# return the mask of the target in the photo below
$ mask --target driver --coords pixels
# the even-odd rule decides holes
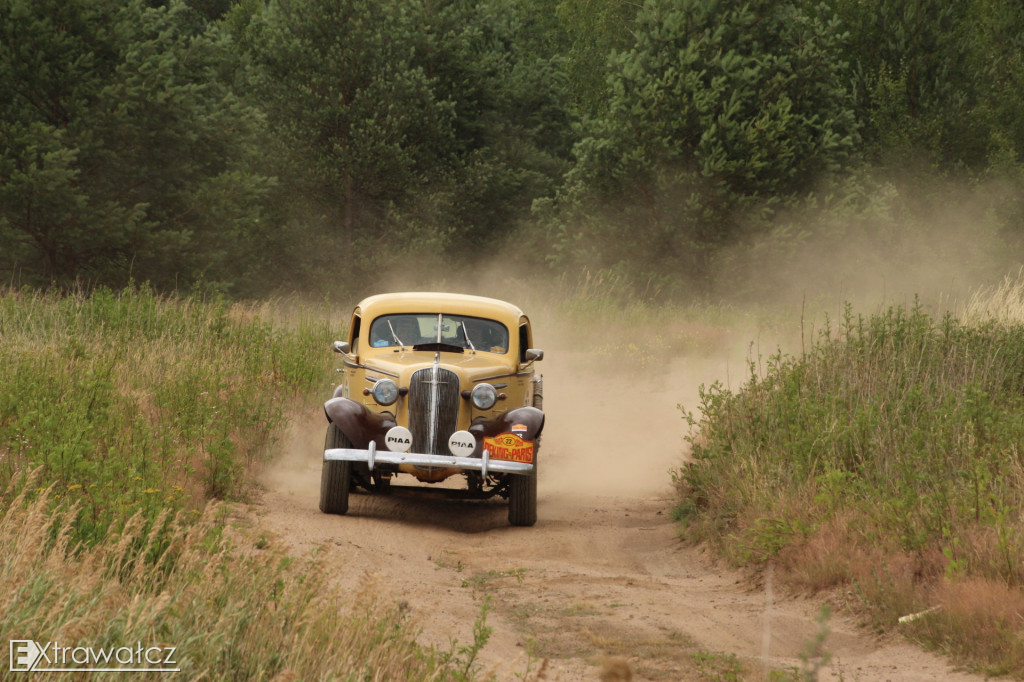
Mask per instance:
[[[401,316],[389,321],[394,338],[392,340],[394,345],[400,345],[411,346],[420,343],[419,325],[417,319],[411,316]]]

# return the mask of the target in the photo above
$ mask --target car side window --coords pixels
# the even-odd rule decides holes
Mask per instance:
[[[350,336],[349,334],[351,353],[358,356],[359,350],[359,340],[361,319],[359,315],[354,315],[350,327]]]
[[[529,346],[529,335],[527,325],[525,324],[519,326],[519,360],[522,364],[526,362],[526,352]]]

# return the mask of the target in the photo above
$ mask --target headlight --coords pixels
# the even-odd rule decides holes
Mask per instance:
[[[471,399],[475,407],[482,410],[490,409],[497,402],[497,393],[495,388],[491,385],[487,383],[481,383],[474,387],[471,394]]]
[[[376,382],[372,390],[372,394],[376,402],[384,407],[392,404],[398,399],[399,393],[399,389],[396,383],[389,379],[381,379]]]

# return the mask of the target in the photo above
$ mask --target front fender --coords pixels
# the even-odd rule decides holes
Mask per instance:
[[[544,426],[545,414],[540,410],[533,407],[522,407],[508,411],[493,419],[475,423],[468,429],[475,437],[477,442],[473,457],[482,457],[482,448],[485,437],[493,437],[503,433],[515,432],[521,436],[524,440],[536,442],[540,437]]]
[[[368,448],[371,441],[375,442],[379,450],[387,450],[385,436],[388,430],[396,425],[395,418],[389,413],[378,414],[372,411],[360,403],[347,398],[335,397],[325,403],[324,408],[328,421],[334,423],[349,440],[353,448],[364,449]]]

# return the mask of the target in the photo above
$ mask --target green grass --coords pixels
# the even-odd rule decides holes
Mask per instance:
[[[978,319],[967,325],[950,316],[935,320],[918,307],[895,307],[864,318],[848,309],[838,324],[826,325],[809,349],[797,357],[778,354],[763,364],[751,362],[748,382],[734,393],[717,384],[702,388],[698,415],[685,413],[690,423],[693,462],[677,474],[682,496],[676,513],[690,539],[708,541],[736,565],[759,565],[775,559],[791,585],[816,591],[842,585],[854,589],[878,629],[895,628],[899,617],[941,603],[945,608],[904,628],[912,635],[978,668],[1024,675],[1024,652],[1015,635],[1024,625],[1024,614],[992,605],[1021,603],[1024,577],[1024,471],[1021,448],[1024,443],[1024,323]],[[968,584],[975,585],[976,601],[955,598]],[[999,591],[1003,599],[980,598]]]
[[[325,322],[309,318],[287,327],[275,327],[245,306],[187,298],[161,297],[144,287],[117,292],[101,289],[90,295],[65,296],[24,290],[0,292],[0,450],[0,478],[19,482],[35,471],[38,488],[53,486],[52,503],[75,505],[78,516],[73,529],[74,540],[99,541],[108,529],[140,511],[147,520],[166,510],[200,509],[205,499],[244,499],[249,486],[245,472],[270,455],[276,437],[297,397],[310,397],[330,379],[330,330]]]

